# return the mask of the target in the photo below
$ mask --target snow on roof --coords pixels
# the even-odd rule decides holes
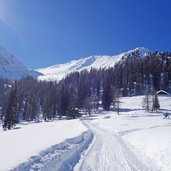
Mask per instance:
[[[163,90],[160,90],[155,93],[157,94],[162,94],[169,95],[169,93]]]

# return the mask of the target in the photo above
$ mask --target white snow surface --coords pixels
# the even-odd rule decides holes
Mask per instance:
[[[11,170],[18,167],[21,163],[27,163],[20,166],[17,170],[28,170],[21,167],[27,168],[30,163],[36,167],[39,167],[35,161],[39,157],[35,157],[41,155],[45,157],[41,160],[47,160],[51,157],[54,161],[53,155],[55,154],[51,154],[51,151],[53,151],[53,146],[64,142],[68,139],[82,135],[88,129],[77,119],[74,120],[63,120],[50,122],[46,122],[24,125],[19,125],[19,129],[9,130],[11,131],[6,131],[0,130],[0,171],[4,171]],[[59,151],[56,151],[56,155],[60,153],[60,149],[64,148],[71,148],[72,146],[65,143],[60,146],[56,146]],[[39,153],[43,150],[44,150],[43,155]],[[74,144],[75,143],[71,141],[70,144]],[[81,139],[79,144],[81,144]],[[48,153],[50,150],[50,155]],[[24,167],[25,164],[27,167]],[[51,148],[49,151],[50,146]],[[59,163],[59,158],[58,161]],[[33,159],[33,164],[32,162]]]
[[[19,79],[23,77],[30,76],[36,77],[41,74],[32,70],[27,69],[21,62],[19,62],[17,58],[6,50],[6,49],[0,46],[0,78],[11,79],[11,80],[15,80]]]
[[[121,103],[120,116],[115,112],[104,112],[103,114],[92,117],[90,121],[85,121],[89,129],[93,131],[95,137],[93,142],[87,151],[83,154],[82,158],[75,168],[75,171],[82,170],[103,170],[128,171],[126,170],[134,171],[141,170],[150,171],[154,170],[167,171],[171,171],[171,119],[163,119],[163,113],[167,112],[171,112],[171,97],[167,96],[160,96],[159,98],[161,109],[156,113],[147,113],[141,109],[143,96],[133,97],[121,98]]]
[[[100,127],[96,124],[93,124],[91,121],[85,122],[86,123],[89,129],[93,131],[95,137],[93,142],[89,148],[87,152],[82,158],[80,162],[75,166],[74,170],[77,171],[81,171],[79,170],[85,171],[89,170],[96,171],[96,170],[101,171],[132,171],[143,170],[148,171],[146,170],[151,170],[157,171],[158,169],[149,159],[144,156],[141,155],[138,151],[131,147],[131,145],[125,141],[121,137],[114,133],[110,130],[107,130]]]
[[[86,69],[89,70],[92,68],[98,69],[103,68],[108,68],[112,67],[123,58],[126,58],[128,55],[138,51],[140,53],[140,57],[143,57],[148,54],[149,50],[145,49],[147,48],[139,47],[124,53],[118,54],[120,55],[108,56],[92,56],[84,58],[77,60],[73,60],[69,62],[64,64],[60,64],[52,66],[45,68],[36,69],[35,71],[37,71],[43,74],[37,78],[40,80],[54,81],[58,81],[65,77],[69,74],[73,72],[79,72]]]
[[[79,171],[107,171],[140,171],[171,171],[171,133],[171,119],[163,119],[163,113],[167,112],[171,112],[171,96],[159,96],[159,99],[161,108],[158,112],[152,113],[148,113],[142,110],[142,102],[143,96],[137,96],[135,97],[124,97],[120,99],[120,115],[113,111],[95,114],[90,117],[84,116],[79,120],[61,120],[50,122],[46,122],[24,125],[18,125],[20,129],[16,129],[8,131],[0,131],[0,171],[5,171],[9,170],[18,171],[28,170],[53,171],[72,171],[70,170]]]

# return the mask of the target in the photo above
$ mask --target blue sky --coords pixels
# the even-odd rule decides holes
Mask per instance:
[[[171,51],[171,0],[0,0],[0,44],[16,55],[18,59],[24,63],[28,68],[37,68],[65,62],[75,59],[92,55],[112,55],[141,46],[145,47],[151,50],[162,50]]]

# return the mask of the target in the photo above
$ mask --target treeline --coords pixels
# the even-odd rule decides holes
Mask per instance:
[[[58,83],[54,82],[38,81],[29,77],[16,81],[0,80],[0,117],[3,122],[4,128],[11,128],[11,126],[21,121],[36,121],[43,119],[46,121],[58,117],[66,116],[69,118],[79,117],[82,112],[89,114],[98,110],[102,109],[106,110],[115,109],[118,107],[118,100],[120,96],[124,96],[143,95],[148,89],[148,92],[153,92],[162,89],[171,93],[171,53],[167,52],[162,52],[148,53],[145,58],[141,58],[141,54],[137,51],[125,57],[112,68],[101,69],[97,70],[92,68],[90,71],[84,70],[80,73],[76,72],[72,73]]]
[[[114,79],[118,81],[117,85],[118,87],[123,89],[123,95],[126,96],[131,94],[135,95],[139,95],[144,94],[144,93],[146,89],[150,89],[152,92],[152,89],[157,90],[161,89],[165,90],[169,92],[171,91],[171,53],[169,52],[160,52],[150,53],[145,56],[147,57],[141,58],[139,53],[137,51],[136,53],[130,54],[124,61],[119,63],[112,69],[114,74],[115,73],[116,73]]]

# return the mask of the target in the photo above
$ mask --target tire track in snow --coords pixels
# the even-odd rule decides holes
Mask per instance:
[[[93,142],[91,144],[87,150],[83,154],[81,159],[77,165],[75,166],[74,171],[157,171],[159,170],[149,159],[144,156],[143,156],[137,151],[129,144],[120,137],[120,136],[113,132],[109,130],[105,130],[103,129],[99,126],[95,124],[94,125],[92,121],[83,121],[85,125],[89,128],[89,130],[93,132],[94,136]]]
[[[60,143],[42,151],[37,156],[33,156],[27,161],[29,162],[22,163],[9,171],[72,171],[75,164],[79,161],[81,153],[86,149],[87,149],[93,138],[93,134],[89,131],[83,133],[79,136],[69,139],[65,140],[65,142]]]

